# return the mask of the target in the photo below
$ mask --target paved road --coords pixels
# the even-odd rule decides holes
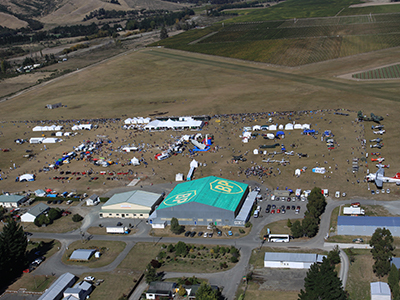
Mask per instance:
[[[278,219],[286,219],[288,215],[269,215],[254,221],[254,225],[250,233],[246,236],[237,239],[199,238],[194,239],[178,237],[159,238],[148,236],[149,226],[142,222],[137,225],[138,231],[136,234],[124,236],[102,235],[91,236],[93,240],[123,241],[127,243],[126,247],[119,255],[114,262],[104,267],[94,269],[81,266],[72,266],[63,264],[61,258],[67,246],[74,241],[81,239],[80,230],[62,234],[38,233],[33,234],[32,238],[51,238],[60,240],[62,245],[60,250],[36,270],[36,274],[49,274],[53,273],[60,275],[68,271],[75,274],[80,274],[88,272],[104,272],[111,271],[117,267],[137,242],[164,243],[175,243],[181,240],[188,241],[193,244],[199,244],[220,245],[229,246],[234,245],[240,250],[241,258],[235,267],[224,272],[204,274],[194,273],[166,273],[166,277],[194,276],[209,279],[210,283],[223,287],[223,295],[228,299],[234,299],[238,284],[250,269],[248,263],[253,249],[261,246],[260,232],[265,225]],[[332,249],[335,243],[326,243],[325,238],[329,232],[330,218],[332,212],[335,207],[353,202],[355,200],[336,200],[328,199],[325,212],[321,217],[320,229],[316,237],[306,241],[294,241],[288,243],[267,244],[277,248],[293,248],[324,249],[328,250]],[[110,221],[103,219],[99,220],[97,216],[97,207],[93,212],[89,214],[88,221],[83,223],[81,230],[85,230],[91,226],[96,226],[100,222]],[[348,269],[349,265],[347,256],[341,251],[342,268],[339,274],[344,286],[346,285]],[[394,212],[400,212],[400,203],[388,201],[378,203]],[[377,202],[373,200],[358,200],[363,205],[373,205]],[[348,244],[338,244],[343,248],[348,247]],[[357,245],[349,244],[355,247],[365,247],[365,245]]]

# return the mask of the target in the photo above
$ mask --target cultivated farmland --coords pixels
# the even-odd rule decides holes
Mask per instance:
[[[189,51],[229,57],[292,67],[374,51],[400,46],[400,34],[397,30],[400,24],[400,13],[365,15],[286,20],[218,25],[201,30],[194,30],[158,43],[167,47]]]
[[[394,65],[385,67],[358,73],[352,75],[353,78],[362,79],[389,79],[400,78],[400,64],[399,64]]]

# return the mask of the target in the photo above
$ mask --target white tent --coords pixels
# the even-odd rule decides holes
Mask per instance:
[[[248,143],[248,138],[243,138],[242,141],[244,143]]]
[[[310,129],[310,124],[303,124],[302,127],[302,129]]]
[[[193,159],[190,164],[191,169],[193,167],[194,168],[198,168],[198,162],[194,159]]]
[[[181,173],[177,173],[175,177],[175,181],[183,181],[183,174]]]
[[[37,144],[42,143],[42,141],[46,138],[42,137],[32,137],[34,138],[30,138],[29,142],[32,144]]]
[[[279,125],[278,129],[281,130],[285,129],[283,128],[285,127],[281,124],[282,125]]]
[[[135,166],[141,165],[140,164],[140,163],[139,159],[138,159],[135,157],[131,159],[131,164]]]
[[[268,128],[268,130],[272,131],[276,131],[277,130],[277,126],[275,125],[270,125]]]
[[[259,125],[254,125],[252,129],[253,131],[257,131],[261,130],[261,126]]]
[[[300,169],[296,169],[295,172],[295,176],[299,177],[301,174],[301,170]]]
[[[124,124],[132,124],[132,119],[130,118],[126,118],[128,119],[124,120]]]
[[[75,131],[76,130],[81,130],[85,129],[87,130],[91,130],[93,126],[91,125],[93,124],[80,124],[72,126],[72,128],[71,129]]]
[[[19,180],[20,182],[25,181],[34,181],[35,179],[33,174],[24,174],[25,175],[21,175],[19,178]]]
[[[275,135],[270,133],[266,133],[268,134],[266,135],[268,139],[274,139],[275,137]]]
[[[285,125],[285,130],[293,130],[294,128],[293,124],[289,123]]]
[[[63,132],[56,132],[56,134],[54,135],[59,136],[63,136]]]
[[[251,136],[251,132],[244,132],[243,134],[243,138],[250,138]]]
[[[254,155],[258,155],[259,153],[258,149],[254,149],[253,152]]]
[[[62,140],[58,138],[46,138],[41,142],[44,143],[54,143],[61,142]]]
[[[300,124],[294,124],[294,129],[302,129],[302,125]]]
[[[74,135],[70,132],[66,132],[65,131],[64,136],[71,136]]]

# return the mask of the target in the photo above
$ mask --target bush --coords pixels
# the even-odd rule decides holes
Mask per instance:
[[[243,234],[246,232],[244,230],[240,228],[239,231],[242,235]]]
[[[34,223],[36,226],[41,227],[43,225],[48,225],[52,223],[52,220],[44,214],[43,214],[39,215],[39,216],[35,218]]]
[[[245,222],[245,227],[248,228],[252,226],[252,223],[251,222],[247,222],[246,224]]]
[[[74,222],[78,222],[84,219],[83,218],[82,216],[78,214],[74,214],[72,218],[73,223]]]
[[[179,222],[177,218],[173,217],[171,220],[171,228],[170,228],[173,233],[175,234],[179,234],[183,233],[185,229],[184,228],[183,226],[179,225]]]
[[[238,261],[237,257],[236,256],[232,256],[230,260],[231,260],[232,263],[237,263]]]
[[[60,218],[62,213],[61,214],[61,210],[57,208],[51,208],[48,213],[48,218],[52,221],[53,221]]]

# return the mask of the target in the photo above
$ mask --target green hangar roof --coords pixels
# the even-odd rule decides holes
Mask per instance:
[[[211,176],[208,177],[182,183],[176,186],[173,190],[159,206],[156,210],[179,205],[194,202],[220,208],[231,211],[235,211],[248,187],[248,184],[241,183],[226,179]]]

